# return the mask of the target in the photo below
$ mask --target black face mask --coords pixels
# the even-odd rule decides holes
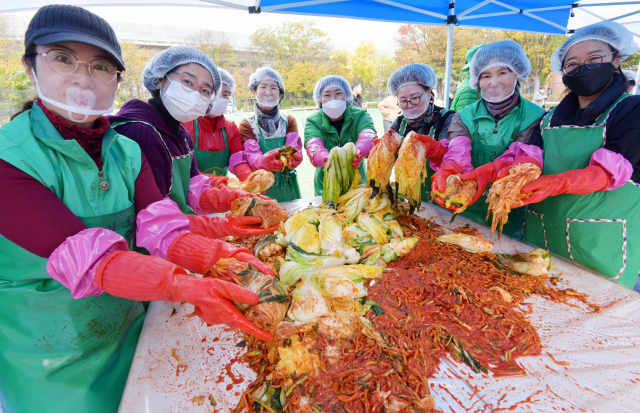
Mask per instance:
[[[591,96],[603,90],[610,82],[614,75],[616,68],[610,61],[602,64],[594,69],[590,70],[583,64],[579,66],[578,73],[572,76],[563,75],[562,79],[564,84],[574,93],[580,96]]]

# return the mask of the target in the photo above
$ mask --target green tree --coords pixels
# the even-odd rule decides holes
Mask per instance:
[[[509,31],[502,31],[501,38],[512,40],[520,44],[532,63],[532,71],[530,77],[534,84],[533,91],[539,90],[541,82],[546,79],[551,72],[550,63],[550,58],[553,51],[567,38],[563,36]]]

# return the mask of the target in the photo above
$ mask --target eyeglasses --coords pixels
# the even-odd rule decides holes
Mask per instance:
[[[420,96],[414,97],[408,100],[400,101],[396,102],[401,109],[405,109],[408,108],[410,104],[411,106],[412,107],[418,105],[421,101],[421,100],[424,95],[424,91]]]
[[[90,76],[100,83],[108,83],[114,80],[120,72],[115,65],[107,60],[101,59],[97,59],[87,62],[78,60],[76,56],[69,52],[57,49],[53,49],[45,53],[37,53],[35,54],[45,57],[47,63],[51,70],[62,75],[70,75],[75,72],[78,67],[79,63],[83,63],[87,65]]]
[[[173,79],[179,81],[182,86],[185,90],[190,92],[194,92],[198,91],[201,97],[206,101],[210,101],[214,99],[216,95],[212,89],[208,87],[200,87],[195,77],[189,74],[183,73],[173,72],[169,74],[175,74],[180,76],[179,79]]]
[[[609,54],[603,55],[593,55],[588,57],[582,64],[589,70],[593,70],[603,64],[604,57],[617,53],[615,50]],[[573,62],[565,65],[562,70],[565,75],[570,76],[576,75],[579,71],[580,64]]]

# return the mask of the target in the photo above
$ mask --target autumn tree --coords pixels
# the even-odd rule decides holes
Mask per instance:
[[[331,52],[329,60],[326,69],[327,74],[342,76],[348,80],[353,78],[353,66],[352,57],[348,50],[344,48],[336,49]]]
[[[317,72],[329,59],[329,49],[328,44],[329,40],[325,32],[319,29],[313,21],[306,21],[302,22],[286,22],[275,28],[259,28],[251,37],[251,42],[258,58],[262,63],[273,67],[280,73],[283,79],[299,77],[296,71],[303,67],[312,68],[312,72]],[[297,94],[291,91],[292,96]],[[314,83],[318,79],[312,79]]]
[[[353,67],[354,77],[363,84],[363,90],[370,92],[373,87],[378,92],[380,79],[379,73],[380,63],[380,56],[374,43],[370,42],[362,41],[357,48],[353,56]]]
[[[123,79],[119,85],[116,97],[118,106],[127,101],[134,98],[143,99],[150,96],[146,88],[143,83],[142,76],[143,70],[146,64],[159,50],[153,48],[141,47],[132,42],[120,42],[123,58],[127,70],[123,73]]]
[[[567,38],[563,36],[509,31],[501,31],[501,37],[504,39],[512,40],[520,44],[532,63],[532,71],[530,77],[534,84],[534,91],[538,90],[542,81],[547,78],[551,71],[550,64],[550,58],[553,52]]]
[[[187,38],[187,43],[202,51],[212,58],[216,65],[229,71],[231,69],[236,66],[236,54],[234,48],[229,41],[228,36],[223,32],[207,30],[203,30],[193,35],[192,35]]]

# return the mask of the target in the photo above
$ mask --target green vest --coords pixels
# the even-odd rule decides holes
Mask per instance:
[[[319,128],[323,135],[323,140],[325,147],[328,151],[335,147],[341,147],[350,142],[355,144],[361,131],[356,129],[359,120],[361,116],[368,115],[366,110],[349,104],[344,111],[344,121],[340,133],[330,123],[329,117],[321,110],[320,110],[307,119],[307,122],[311,121],[320,124]],[[324,167],[317,167],[315,171],[314,182],[314,191],[316,196],[322,195],[324,175]],[[359,184],[366,183],[366,174],[365,159],[358,168],[361,178]]]
[[[115,297],[108,294],[73,300],[69,290],[46,274],[47,258],[38,257],[0,235],[0,364],[0,399],[5,413],[93,412],[104,413],[117,412],[144,318],[143,303]],[[141,166],[141,154],[139,145],[109,128],[103,137],[102,152],[103,166],[101,171],[76,141],[63,139],[37,105],[0,128],[0,158],[35,178],[50,190],[89,227],[109,228],[131,241],[135,232],[134,188]]]
[[[628,181],[624,186],[612,191],[602,191],[584,195],[563,194],[547,198],[540,203],[529,205],[524,232],[525,240],[616,280],[632,289],[638,278],[640,267],[640,188],[636,182]],[[624,94],[591,125],[550,127],[550,120],[556,108],[552,109],[542,121],[542,135],[544,143],[544,175],[558,174],[570,170],[587,168],[594,152],[603,147],[606,141],[606,118],[616,104],[629,95]]]
[[[475,168],[493,161],[505,152],[518,135],[540,119],[544,112],[542,108],[521,97],[518,104],[497,122],[493,118],[487,109],[483,98],[458,113],[471,134],[472,142],[472,150],[471,155],[473,168]],[[509,214],[508,220],[503,229],[503,233],[517,239],[522,239],[522,228],[524,224],[527,208],[515,208]],[[488,206],[486,199],[489,189],[489,185],[482,196],[472,205],[467,208],[462,214],[481,224],[486,224]]]
[[[199,143],[199,134],[198,119],[194,119],[194,151],[197,162],[198,169],[205,174],[211,174],[219,176],[226,176],[228,171],[230,153],[227,134],[225,128],[221,128],[225,145],[225,149],[221,151],[206,151],[198,149]]]

